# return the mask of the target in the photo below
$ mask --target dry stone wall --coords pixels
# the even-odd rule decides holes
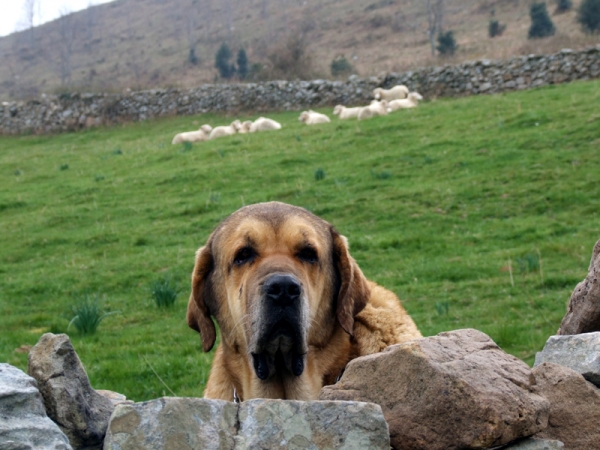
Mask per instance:
[[[287,110],[331,106],[337,104],[352,105],[367,104],[371,99],[371,91],[377,87],[388,88],[397,84],[405,84],[412,90],[420,92],[425,98],[447,97],[504,92],[573,81],[600,78],[600,46],[579,51],[565,49],[556,54],[522,56],[503,61],[481,60],[459,64],[425,68],[403,73],[392,73],[378,77],[363,78],[353,75],[345,82],[324,80],[302,81],[274,81],[261,83],[206,85],[193,89],[162,89],[116,94],[64,94],[59,97],[44,95],[38,99],[25,102],[3,102],[0,106],[0,134],[51,133],[130,121],[141,121],[151,118],[176,115],[195,115],[208,112],[230,113]]]

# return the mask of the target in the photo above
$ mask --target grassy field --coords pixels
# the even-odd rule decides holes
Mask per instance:
[[[276,199],[304,207],[332,222],[350,241],[352,253],[368,277],[395,291],[425,335],[471,326],[489,334],[501,347],[529,363],[559,325],[572,289],[586,274],[593,245],[600,236],[600,112],[600,82],[594,81],[508,94],[443,100],[423,104],[417,109],[363,122],[345,121],[307,128],[297,121],[297,111],[271,115],[285,125],[280,132],[235,136],[188,147],[169,144],[175,131],[230,122],[231,117],[183,117],[50,137],[0,137],[0,360],[26,369],[27,354],[20,347],[34,344],[44,332],[66,332],[73,314],[70,308],[86,295],[99,296],[105,311],[119,311],[103,320],[96,334],[85,337],[69,332],[95,388],[113,389],[139,401],[163,395],[201,396],[213,355],[201,353],[198,334],[187,328],[184,320],[194,253],[221,219],[245,204]],[[182,289],[173,309],[157,309],[150,295],[150,283],[168,274]],[[320,168],[325,178],[314,177]]]

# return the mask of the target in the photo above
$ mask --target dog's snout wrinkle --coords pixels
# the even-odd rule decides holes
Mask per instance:
[[[263,289],[265,296],[279,306],[283,306],[295,303],[300,297],[302,290],[300,283],[293,276],[284,274],[275,274],[268,278],[263,285]]]

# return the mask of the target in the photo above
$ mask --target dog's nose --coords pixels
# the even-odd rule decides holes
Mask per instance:
[[[301,285],[292,275],[275,274],[268,278],[263,285],[263,289],[266,297],[278,305],[283,306],[294,303],[300,296],[301,292]]]

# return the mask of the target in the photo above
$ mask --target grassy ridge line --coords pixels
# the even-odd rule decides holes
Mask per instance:
[[[598,148],[600,144],[600,116],[594,106],[600,99],[600,82],[594,81],[516,93],[423,103],[418,109],[362,122],[346,121],[308,128],[297,121],[298,112],[271,115],[285,126],[277,133],[240,135],[186,147],[169,145],[174,133],[209,121],[213,126],[231,122],[224,117],[176,118],[51,137],[0,138],[0,249],[0,360],[26,368],[26,354],[14,352],[19,346],[34,344],[43,332],[66,332],[72,303],[85,292],[100,293],[106,310],[121,312],[104,320],[94,337],[71,337],[95,387],[117,390],[138,401],[169,393],[152,371],[152,367],[176,395],[201,395],[212,357],[200,353],[198,336],[185,325],[185,306],[194,253],[220,220],[244,204],[277,199],[307,208],[333,223],[350,241],[351,251],[368,277],[397,292],[425,335],[471,326],[486,332],[506,350],[529,362],[558,326],[573,286],[585,276],[593,244],[600,236],[599,222],[600,198]],[[172,310],[157,310],[150,299],[149,283],[168,272],[185,288]],[[319,182],[314,175],[319,167],[327,173]]]

